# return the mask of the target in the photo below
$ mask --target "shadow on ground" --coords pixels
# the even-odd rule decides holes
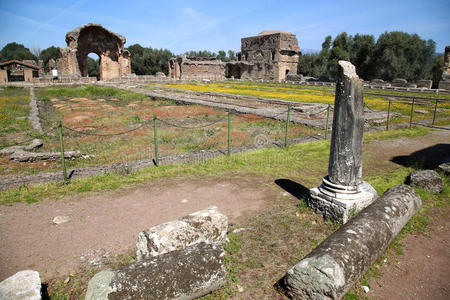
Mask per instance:
[[[450,144],[436,144],[436,145],[416,151],[411,154],[407,156],[397,156],[392,158],[391,161],[397,164],[407,167],[411,167],[415,169],[435,169],[439,165],[443,163],[450,162]]]
[[[286,179],[282,178],[284,179],[279,179],[275,180],[275,183],[293,196],[301,200],[305,200],[306,201],[309,199],[310,193],[309,189],[306,187],[300,184],[289,179]]]

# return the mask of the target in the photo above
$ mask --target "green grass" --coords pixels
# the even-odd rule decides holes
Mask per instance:
[[[29,104],[30,100],[29,95],[29,90],[21,87],[16,87],[8,86],[0,90],[0,149],[9,146],[19,144],[24,141],[31,140],[33,136],[37,136],[38,132],[34,131],[28,118],[30,112],[30,108]]]
[[[53,183],[25,186],[5,191],[0,191],[0,204],[10,204],[16,202],[36,202],[47,198],[56,199],[68,195],[87,192],[98,192],[117,189],[125,186],[134,185],[148,180],[185,175],[223,174],[236,171],[274,177],[285,178],[289,176],[298,176],[303,170],[307,170],[311,173],[320,172],[328,165],[329,139],[289,146],[288,150],[281,148],[268,148],[231,155],[230,157],[222,156],[205,161],[186,164],[162,165],[158,167],[150,167],[137,171],[125,176],[123,174],[111,173],[71,180],[70,184]],[[406,134],[405,129],[395,129],[387,131],[370,133],[367,138],[371,141],[376,140],[378,135],[381,139],[395,138],[402,134]],[[392,173],[387,175],[367,179],[379,192],[392,181]],[[412,129],[407,129],[407,137],[422,136],[430,129],[417,127]],[[314,185],[320,183],[320,178],[310,178],[304,175],[304,184]],[[406,173],[407,168],[402,171]]]
[[[39,94],[40,95],[44,94],[48,97],[53,98],[51,97],[65,98],[82,97],[94,99],[102,97],[109,97],[114,98],[120,100],[144,100],[149,98],[142,94],[128,91],[120,89],[98,86],[90,85],[84,85],[75,87],[71,86],[63,87],[48,87],[40,89]]]

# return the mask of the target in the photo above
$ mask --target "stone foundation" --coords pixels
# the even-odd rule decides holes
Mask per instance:
[[[310,195],[309,206],[314,209],[317,213],[321,213],[325,218],[337,220],[341,221],[345,223],[355,214],[371,204],[378,196],[376,191],[371,185],[364,181],[357,187],[339,185],[331,183],[326,176],[320,186],[310,190]]]

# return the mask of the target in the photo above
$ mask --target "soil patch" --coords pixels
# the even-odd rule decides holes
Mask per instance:
[[[161,223],[176,219],[215,204],[233,222],[243,222],[246,218],[267,207],[277,197],[277,192],[262,180],[252,176],[248,178],[242,176],[219,178],[208,177],[194,178],[162,179],[117,192],[112,192],[86,197],[77,196],[59,201],[45,201],[34,204],[16,204],[10,207],[4,206],[0,207],[0,235],[2,239],[0,250],[0,281],[20,270],[27,269],[34,269],[39,271],[43,281],[69,274],[77,271],[87,256],[93,253],[106,254],[120,254],[127,253],[133,249],[140,231]],[[53,224],[52,219],[57,216],[69,216],[71,221],[58,225]]]
[[[438,300],[450,299],[450,233],[448,225],[448,208],[445,212],[441,212],[434,210],[435,219],[428,234],[408,235],[405,239],[401,241],[404,245],[403,254],[390,264],[383,266],[380,270],[383,274],[378,278],[371,281],[371,291],[366,295],[371,299],[390,299],[394,300],[413,299],[433,299]]]

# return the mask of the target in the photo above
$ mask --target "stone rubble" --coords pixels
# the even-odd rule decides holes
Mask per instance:
[[[39,274],[37,271],[29,270],[25,270],[19,272],[8,278],[0,282],[0,300],[41,300],[41,282]]]
[[[416,170],[410,174],[410,180],[411,186],[414,186],[423,188],[427,191],[431,193],[440,193],[442,190],[442,179],[436,171],[432,170]]]
[[[195,299],[221,287],[226,284],[225,252],[221,245],[207,244],[202,242],[153,257],[150,257],[116,269],[99,272],[89,281],[85,300],[156,299]]]
[[[220,244],[225,242],[228,226],[228,220],[226,216],[220,213],[217,207],[213,206],[208,208],[188,215],[180,219],[162,224],[143,231],[138,234],[136,257],[138,261],[148,257],[156,256],[189,246],[198,243],[203,242],[207,243]]]

